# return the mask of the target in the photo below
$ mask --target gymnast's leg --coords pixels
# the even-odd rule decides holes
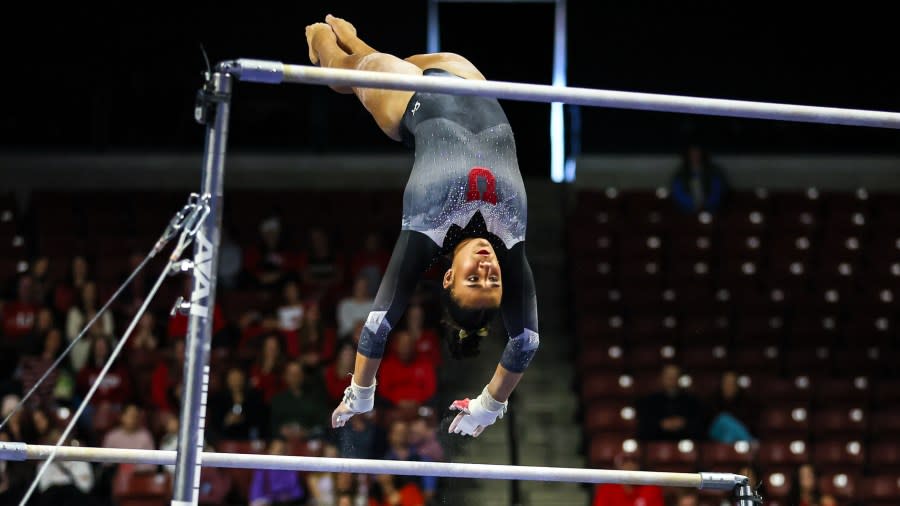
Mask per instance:
[[[378,52],[359,39],[353,26],[349,23],[329,15],[325,18],[328,23],[316,23],[305,28],[311,62],[323,67],[351,69],[421,75],[422,69],[413,64],[389,54]],[[373,117],[380,128],[390,137],[395,140],[401,140],[399,127],[408,102],[414,93],[409,91],[385,90],[362,88],[352,88],[352,90]],[[345,88],[337,88],[336,91],[345,93],[349,91]]]

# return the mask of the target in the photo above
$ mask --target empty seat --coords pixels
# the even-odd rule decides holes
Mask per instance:
[[[775,438],[797,440],[804,440],[808,438],[810,423],[810,415],[806,405],[799,405],[792,407],[772,407],[764,409],[760,415],[760,435],[764,441],[768,438]]]
[[[896,407],[886,411],[870,414],[870,433],[873,441],[883,442],[900,441],[900,411]],[[900,462],[899,458],[896,462]]]
[[[628,354],[628,361],[631,367],[637,375],[653,374],[660,369],[660,364],[669,361],[677,360],[677,349],[674,345],[668,344],[663,345],[651,345],[637,346],[631,349]]]
[[[598,403],[588,406],[585,416],[585,430],[588,435],[619,435],[624,439],[635,436],[636,424],[636,411],[633,406],[625,403]]]
[[[862,440],[829,440],[819,441],[814,445],[812,453],[812,462],[820,472],[839,472],[861,474],[866,461],[865,447]]]
[[[745,315],[738,318],[734,335],[734,344],[740,346],[753,345],[760,347],[771,345],[780,345],[782,340],[785,323],[783,316],[777,314],[763,315]]]
[[[830,374],[832,361],[830,348],[826,345],[811,347],[800,347],[788,349],[785,358],[785,371],[789,374],[795,376],[801,375],[811,377],[819,377]]]
[[[728,348],[722,344],[712,346],[686,346],[681,349],[681,363],[686,370],[700,372],[707,371],[720,373],[730,368],[730,358],[728,352]]]
[[[640,460],[641,450],[640,445],[633,439],[623,439],[619,437],[611,437],[598,436],[591,438],[588,453],[588,459],[591,466],[598,468],[615,468],[615,460],[617,456],[624,453],[633,455]]]
[[[746,442],[740,442],[732,444],[709,442],[700,443],[700,461],[703,468],[712,471],[719,471],[730,470],[733,472],[742,466],[747,465],[753,462],[757,445]]]
[[[858,407],[830,408],[823,408],[815,411],[809,422],[814,434],[817,438],[830,437],[850,437],[861,440],[865,436],[868,425],[868,417],[863,405]]]
[[[696,444],[688,439],[677,442],[648,442],[644,444],[644,456],[645,468],[665,472],[695,472],[697,465],[699,452]]]
[[[814,396],[816,404],[822,406],[828,406],[854,404],[858,405],[861,404],[865,405],[868,401],[870,392],[869,385],[869,379],[865,376],[857,376],[850,378],[825,378],[817,379],[814,386]],[[843,354],[839,360],[843,360]],[[861,371],[865,372],[865,368]]]
[[[895,506],[900,503],[900,478],[895,474],[886,474],[863,478],[860,497],[866,506]]]
[[[620,345],[616,344],[605,346],[598,343],[589,345],[587,341],[582,341],[582,346],[579,352],[577,360],[579,370],[586,373],[597,372],[606,372],[621,373],[625,368],[625,355],[624,348]]]
[[[852,503],[859,496],[861,476],[857,473],[839,470],[835,472],[820,472],[819,479],[819,487],[823,494],[829,494],[838,500],[839,504]]]
[[[875,442],[869,446],[869,459],[870,469],[878,473],[895,472],[900,472],[900,442],[896,439]]]
[[[600,373],[586,376],[581,385],[583,402],[587,404],[595,400],[627,400],[634,399],[636,394],[634,380],[632,376],[625,374],[608,374]]]
[[[760,444],[757,455],[758,461],[763,468],[768,470],[781,469],[793,469],[809,460],[809,454],[806,442],[798,439],[792,440],[763,440]]]
[[[757,379],[755,383],[756,391],[763,395],[765,400],[769,404],[773,404],[790,405],[794,407],[808,407],[812,399],[812,381],[809,376],[801,375],[788,378],[784,378],[768,376],[764,376]]]
[[[733,366],[738,372],[745,373],[758,373],[775,374],[779,372],[781,367],[781,356],[779,348],[774,345],[764,345],[762,346],[751,343],[739,343],[734,349],[731,354]]]

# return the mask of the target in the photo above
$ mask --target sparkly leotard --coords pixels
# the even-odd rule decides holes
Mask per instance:
[[[467,237],[486,237],[494,246],[502,268],[504,289],[500,308],[509,339],[500,363],[510,371],[521,372],[527,367],[539,344],[536,299],[532,274],[524,252],[524,244],[527,218],[527,200],[524,185],[518,168],[513,133],[499,102],[494,99],[419,92],[413,95],[402,120],[401,133],[405,142],[415,148],[415,161],[404,192],[401,233],[360,339],[359,350],[366,357],[381,358],[388,333],[401,316],[420,276],[439,255],[451,252],[459,241]],[[453,76],[442,70],[428,69],[424,75]]]

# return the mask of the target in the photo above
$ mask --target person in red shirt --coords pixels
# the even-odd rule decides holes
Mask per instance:
[[[127,368],[118,360],[109,370],[92,398],[92,404],[110,403],[119,408],[131,399],[132,391],[131,380]],[[84,396],[96,381],[110,354],[113,345],[107,337],[97,337],[92,340],[88,360],[77,376],[77,388],[79,395]]]
[[[185,359],[185,340],[176,340],[173,344],[173,351],[170,356],[159,361],[153,372],[151,382],[151,401],[154,407],[161,412],[177,414],[181,395],[182,378]]]
[[[282,368],[283,364],[281,339],[278,334],[274,333],[269,335],[264,339],[261,352],[257,360],[250,369],[250,385],[262,393],[264,403],[268,405],[273,397],[284,388],[282,377]]]
[[[382,247],[380,235],[376,232],[370,232],[365,237],[362,250],[355,253],[351,261],[351,278],[355,279],[359,277],[367,278],[369,290],[368,296],[374,297],[390,259],[390,252]]]
[[[425,326],[425,311],[421,305],[416,304],[408,307],[406,315],[406,327],[415,340],[416,351],[422,358],[430,363],[436,368],[440,366],[442,361],[439,338],[436,332],[432,329]]]
[[[649,485],[638,486],[615,484],[602,484],[596,486],[594,499],[591,506],[664,506],[664,497],[661,487]],[[621,470],[635,471],[639,470],[639,465],[635,455],[622,453],[616,456],[615,461],[616,467]]]
[[[38,309],[33,300],[33,278],[26,273],[17,280],[17,300],[6,303],[3,307],[3,333],[8,345],[16,345],[20,339],[28,335],[32,330]]]
[[[351,375],[353,371],[355,356],[355,348],[351,341],[343,341],[339,347],[336,358],[324,371],[324,381],[326,390],[332,401],[338,402],[343,396],[344,390],[350,385]]]
[[[418,356],[415,347],[415,343],[411,334],[404,330],[398,330],[394,336],[394,354],[385,358],[381,366],[380,377],[378,382],[384,397],[394,405],[413,404],[423,404],[432,398],[436,391],[437,378],[433,365],[423,358]]]

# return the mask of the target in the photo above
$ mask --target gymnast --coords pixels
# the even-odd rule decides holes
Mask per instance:
[[[508,399],[539,346],[536,294],[531,270],[525,255],[527,202],[524,184],[518,169],[513,133],[499,102],[493,98],[332,86],[337,93],[354,93],[387,136],[414,148],[415,159],[404,193],[401,231],[369,315],[361,333],[351,383],[332,415],[332,427],[342,427],[351,416],[373,409],[377,373],[388,336],[404,312],[420,275],[440,257],[448,257],[452,264],[442,277],[442,302],[450,352],[456,359],[477,355],[480,340],[488,335],[489,324],[499,310],[509,339],[493,377],[476,398],[454,401],[449,409],[459,411],[448,432],[476,437],[505,413]],[[328,15],[324,23],[316,23],[305,28],[311,63],[326,67],[485,80],[484,76],[466,59],[453,53],[422,54],[403,59],[377,51],[358,38],[355,27],[347,21]]]

